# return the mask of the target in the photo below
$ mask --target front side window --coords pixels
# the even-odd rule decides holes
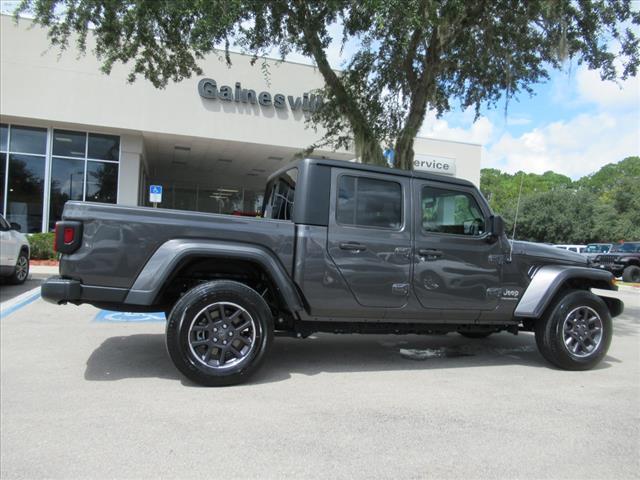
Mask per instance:
[[[482,211],[473,196],[467,193],[431,187],[423,187],[421,195],[422,229],[426,232],[474,236],[479,236],[485,234],[485,220]]]
[[[336,219],[337,223],[344,225],[390,229],[399,230],[402,225],[402,187],[398,182],[346,175],[341,175],[338,181],[338,186],[336,212]]]
[[[292,220],[293,208],[295,197],[295,192],[298,174],[298,170],[295,168],[287,171],[275,180],[271,189],[270,200],[265,213],[266,218],[282,220]]]

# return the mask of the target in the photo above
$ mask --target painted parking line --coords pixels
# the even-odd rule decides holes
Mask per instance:
[[[166,318],[164,312],[153,312],[149,313],[145,312],[120,312],[105,310],[101,310],[94,318],[93,322],[112,323],[137,323],[165,322]]]
[[[5,301],[0,304],[0,318],[4,319],[11,314],[19,310],[29,304],[37,300],[41,297],[40,291],[40,287],[38,286],[10,300]]]

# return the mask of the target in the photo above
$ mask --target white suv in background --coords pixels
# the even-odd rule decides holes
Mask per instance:
[[[9,277],[9,282],[17,284],[21,284],[27,279],[29,272],[29,262],[30,250],[28,241],[26,235],[19,232],[19,226],[15,224],[9,224],[1,214],[0,216],[0,276],[5,277]]]

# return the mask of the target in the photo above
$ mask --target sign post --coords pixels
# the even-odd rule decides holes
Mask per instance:
[[[154,208],[157,208],[157,204],[162,202],[162,197],[163,187],[160,185],[150,185],[149,188],[149,195],[150,203],[152,203]]]

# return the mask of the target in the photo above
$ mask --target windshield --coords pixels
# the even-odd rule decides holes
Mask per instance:
[[[586,248],[586,253],[605,253],[609,251],[610,247],[610,245],[600,244],[589,244]]]
[[[629,253],[640,252],[640,243],[625,243],[623,244],[614,246],[612,250],[612,252],[620,252]]]

